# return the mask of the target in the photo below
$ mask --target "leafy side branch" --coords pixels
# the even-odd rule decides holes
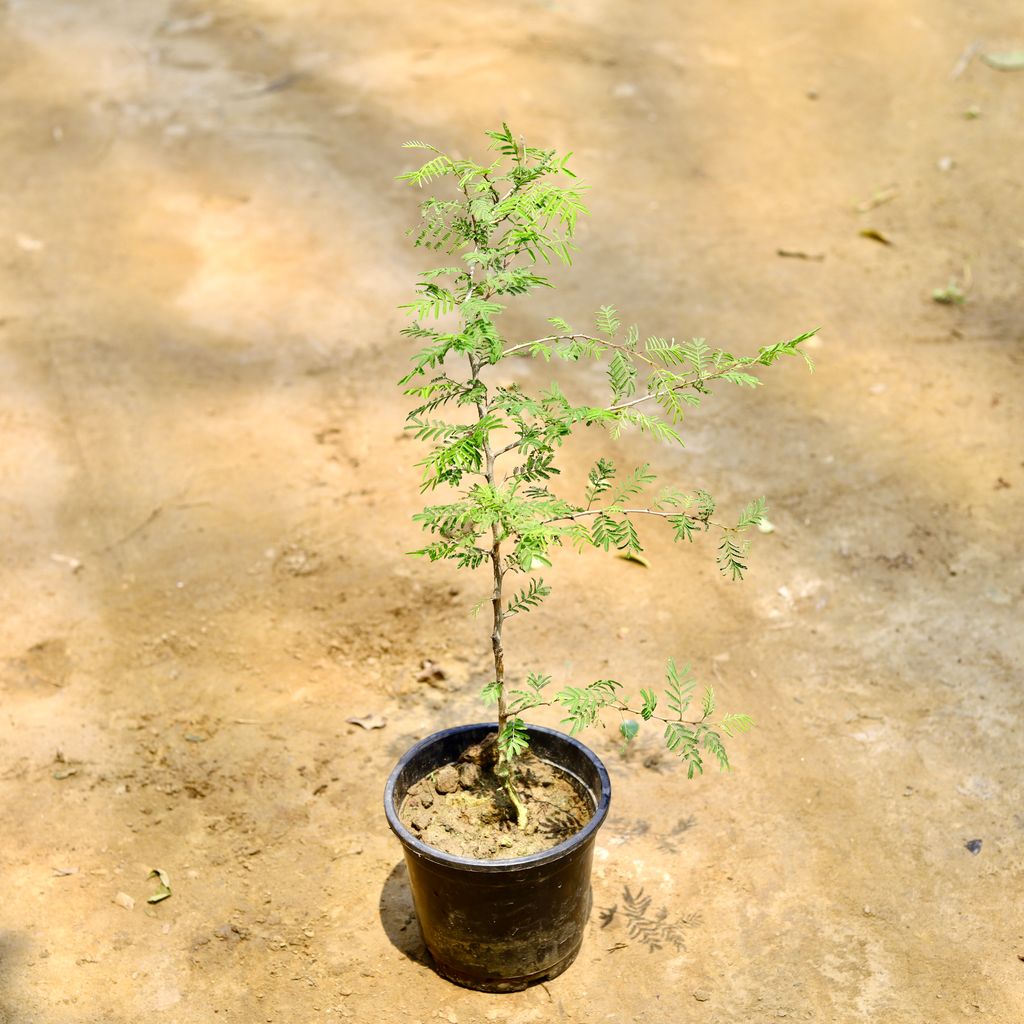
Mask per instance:
[[[657,479],[647,463],[622,474],[604,457],[592,467],[582,499],[570,500],[555,491],[556,458],[565,441],[580,427],[601,427],[614,439],[630,427],[666,443],[683,444],[678,429],[688,411],[701,405],[718,383],[753,388],[762,383],[757,374],[784,356],[801,356],[811,365],[801,346],[815,331],[761,348],[755,356],[738,356],[703,341],[641,336],[636,326],[623,327],[613,306],[600,306],[591,329],[579,331],[558,316],[549,318],[550,330],[533,341],[508,342],[497,324],[509,300],[552,284],[543,274],[544,264],[571,263],[577,219],[587,212],[567,155],[526,145],[505,126],[488,134],[495,159],[484,163],[453,157],[421,141],[406,146],[428,152],[426,163],[400,177],[414,186],[448,182],[448,195],[425,198],[413,245],[459,257],[421,273],[415,298],[404,306],[411,320],[402,333],[420,345],[401,384],[413,403],[406,429],[428,446],[420,465],[422,491],[454,490],[451,500],[427,506],[414,517],[432,539],[416,553],[433,561],[452,560],[462,569],[490,565],[494,679],[484,691],[498,712],[497,765],[521,825],[526,813],[515,787],[516,759],[529,745],[524,712],[552,703],[564,708],[573,733],[595,723],[604,712],[623,715],[620,733],[629,741],[636,733],[638,719],[663,721],[667,747],[687,763],[689,775],[703,770],[702,753],[729,767],[722,738],[751,726],[746,716],[726,716],[713,726],[714,695],[706,691],[702,718],[686,719],[688,677],[670,662],[667,688],[662,699],[643,689],[640,708],[630,708],[617,681],[605,680],[543,696],[549,677],[529,675],[525,689],[508,690],[504,668],[503,624],[509,617],[535,611],[551,590],[535,572],[550,565],[554,549],[595,547],[635,557],[642,549],[637,523],[646,517],[665,521],[677,541],[693,541],[695,534],[713,531],[718,535],[717,561],[722,574],[740,580],[747,568],[747,531],[761,522],[766,508],[763,497],[750,502],[734,523],[719,520],[715,500],[704,490],[653,489]],[[488,382],[488,368],[513,358],[603,362],[609,397],[600,404],[577,403],[555,383],[532,395],[518,383],[500,385]],[[510,575],[525,575],[522,585],[511,587]],[[668,717],[654,713],[660,702]]]
[[[656,720],[664,724],[664,737],[667,747],[687,764],[688,778],[703,772],[704,756],[711,755],[725,771],[730,766],[722,738],[723,733],[729,737],[749,730],[754,723],[747,714],[725,714],[715,723],[716,700],[713,687],[706,687],[701,699],[699,717],[687,717],[695,696],[696,685],[689,664],[680,669],[669,659],[664,693],[660,696],[652,689],[641,689],[639,702],[631,702],[622,696],[622,685],[613,679],[598,680],[585,687],[565,687],[548,699],[545,692],[552,679],[548,676],[529,675],[525,688],[512,691],[509,695],[509,709],[513,716],[545,706],[559,706],[565,713],[562,724],[568,726],[572,736],[598,723],[604,711],[616,712],[620,715],[619,732],[626,741],[632,740],[639,731],[638,718],[644,721]],[[496,699],[493,682],[482,692],[483,700],[491,702]],[[660,705],[668,714],[657,714]]]

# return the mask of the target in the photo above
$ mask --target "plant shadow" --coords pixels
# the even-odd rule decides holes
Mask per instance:
[[[423,941],[416,918],[406,865],[401,861],[392,869],[383,885],[379,905],[379,917],[385,933],[392,945],[412,961],[425,966],[432,966],[432,961]]]

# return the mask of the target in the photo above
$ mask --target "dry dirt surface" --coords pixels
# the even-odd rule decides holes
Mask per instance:
[[[1024,49],[1018,5],[994,0],[861,0],[613,3],[603,0],[383,3],[364,0],[8,0],[0,5],[0,386],[1,879],[0,1020],[7,1024],[406,1022],[815,1022],[899,1024],[1024,1021],[1024,742],[1020,664],[1024,210],[1024,71],[994,69],[982,55]],[[759,728],[734,747],[735,772],[686,781],[649,732],[627,756],[608,733],[591,736],[613,775],[613,807],[596,849],[593,917],[580,960],[555,982],[510,996],[454,989],[426,965],[380,796],[388,770],[416,736],[479,717],[489,627],[468,613],[488,585],[405,557],[418,542],[417,444],[403,440],[404,400],[393,385],[410,358],[399,311],[424,260],[405,239],[418,197],[392,179],[413,163],[400,142],[418,137],[473,155],[502,118],[533,142],[568,149],[593,190],[576,268],[539,301],[505,318],[510,337],[530,337],[549,313],[581,323],[605,301],[650,334],[698,336],[744,353],[820,324],[813,377],[791,359],[761,391],[723,393],[686,424],[686,451],[656,450],[654,468],[683,487],[705,486],[731,509],[766,493],[776,532],[757,538],[749,580],[736,586],[718,576],[709,544],[680,550],[648,530],[650,569],[598,554],[557,561],[545,613],[509,624],[506,664],[577,683],[612,674],[635,689],[660,677],[667,655],[691,663],[728,709],[753,713]],[[566,453],[565,482],[579,481],[600,445],[589,437]],[[166,871],[173,895],[153,905],[154,868]],[[600,377],[581,373],[576,393],[600,395]],[[932,301],[954,279],[965,303]],[[622,463],[647,449],[627,437]]]

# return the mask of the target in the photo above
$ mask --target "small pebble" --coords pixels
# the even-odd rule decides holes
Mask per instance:
[[[698,989],[693,992],[694,999],[700,1002],[707,1002],[710,998],[710,993],[702,989]]]
[[[971,854],[976,855],[980,853],[982,846],[982,839],[973,839],[968,841],[964,845],[965,847]]]

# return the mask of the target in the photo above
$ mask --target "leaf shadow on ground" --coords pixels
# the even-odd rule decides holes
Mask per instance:
[[[621,900],[621,911],[618,903],[608,907],[600,908],[599,919],[602,931],[617,922],[625,926],[629,941],[621,945],[637,944],[645,946],[650,954],[669,947],[681,953],[687,948],[684,930],[699,926],[703,919],[699,912],[678,916],[671,915],[669,906],[663,906],[655,910],[652,906],[652,896],[646,895],[642,886],[634,893],[627,884],[623,889]]]

